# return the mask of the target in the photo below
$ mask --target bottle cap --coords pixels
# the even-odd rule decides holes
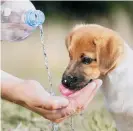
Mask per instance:
[[[26,12],[25,15],[25,23],[29,25],[29,26],[36,27],[43,24],[45,20],[45,16],[43,12],[39,10],[30,10]]]

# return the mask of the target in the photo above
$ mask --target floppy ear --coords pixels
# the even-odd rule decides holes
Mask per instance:
[[[68,50],[69,50],[70,44],[71,44],[72,36],[73,33],[72,32],[68,34],[65,39],[65,43]]]
[[[112,36],[108,39],[101,38],[97,39],[94,40],[94,44],[96,45],[97,60],[101,74],[104,75],[106,74],[113,69],[114,69],[120,59],[121,54],[122,56],[123,48],[123,42],[118,36],[117,38],[113,36]]]

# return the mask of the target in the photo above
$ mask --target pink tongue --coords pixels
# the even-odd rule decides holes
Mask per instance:
[[[59,88],[61,93],[63,94],[61,95],[68,96],[74,93],[75,91],[70,90],[66,88],[61,84]]]

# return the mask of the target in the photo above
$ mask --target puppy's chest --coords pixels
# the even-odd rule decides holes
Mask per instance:
[[[105,102],[106,106],[112,115],[113,119],[115,120],[116,126],[118,130],[119,131],[133,131],[133,92],[131,89],[129,92],[125,90],[121,91],[118,91],[120,92],[114,91],[112,91],[110,95],[107,97],[106,95]],[[121,85],[116,85],[119,86]]]
[[[102,91],[105,97],[105,102],[106,106],[111,113],[116,123],[118,130],[119,131],[133,131],[133,71],[131,70],[124,70],[124,71],[120,73],[116,72],[112,72],[114,73],[110,75],[105,78],[104,81],[102,89]]]
[[[124,71],[118,72],[117,71],[112,73],[112,74],[109,75],[104,78],[103,83],[102,91],[105,97],[105,102],[107,106],[110,110],[110,111],[115,112],[129,112],[133,114],[133,70],[127,70],[125,69]]]

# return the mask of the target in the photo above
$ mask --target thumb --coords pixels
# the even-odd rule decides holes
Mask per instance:
[[[86,108],[90,102],[94,97],[102,84],[103,83],[102,80],[98,79],[96,80],[94,80],[94,81],[96,85],[94,89],[88,98],[86,104],[85,103],[84,108]]]
[[[102,80],[98,79],[96,80],[94,80],[94,81],[90,83],[86,86],[80,90],[75,92],[74,94],[67,96],[70,97],[78,97],[82,96],[82,97],[86,96],[90,96],[94,90],[96,92],[102,84]]]
[[[96,80],[88,84],[87,86],[71,95],[68,96],[68,98],[70,101],[71,103],[71,100],[75,100],[72,102],[76,103],[72,105],[74,106],[72,107],[77,108],[81,108],[81,106],[83,110],[87,105],[88,105],[95,95],[97,91],[102,84],[102,81],[99,79]]]
[[[60,111],[60,113],[65,113],[66,115],[67,116],[68,116],[74,113],[74,112],[78,112],[84,109],[86,108],[84,107],[88,107],[87,106],[93,98],[99,88],[102,84],[102,81],[99,79],[96,80],[88,84],[87,86],[80,90],[75,92],[75,93],[68,96],[67,98],[69,101],[69,105],[65,108],[63,108],[57,111]]]

